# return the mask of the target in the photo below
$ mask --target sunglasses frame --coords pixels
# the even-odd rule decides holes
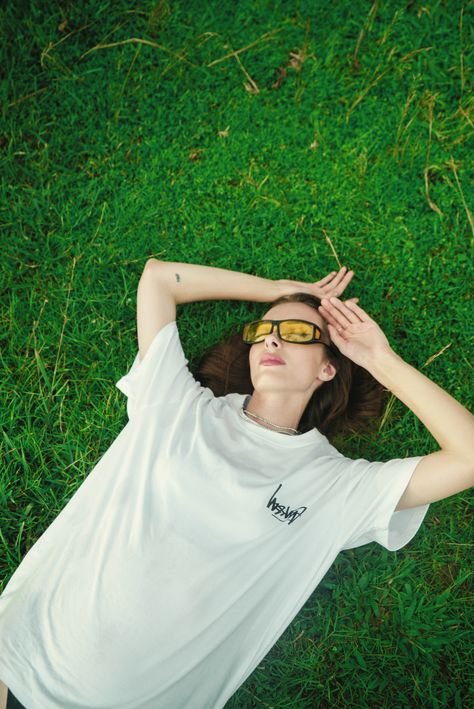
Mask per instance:
[[[271,331],[258,340],[252,341],[245,340],[243,332],[242,334],[242,338],[245,343],[250,345],[262,342],[267,335],[273,333],[275,326],[277,326],[278,335],[282,341],[287,342],[290,344],[299,344],[304,345],[317,343],[324,344],[332,350],[332,346],[321,339],[323,334],[320,328],[315,324],[309,321],[303,319],[293,318],[287,318],[282,320],[276,320],[264,319],[252,321],[244,325],[244,328],[253,324],[263,322],[272,323],[272,327]],[[313,329],[313,337],[309,340],[302,342],[296,342],[284,339],[281,335],[280,330],[280,324],[287,321],[302,322],[310,325]],[[315,337],[317,331],[321,337]]]

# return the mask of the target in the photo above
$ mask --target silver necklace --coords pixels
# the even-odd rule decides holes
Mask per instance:
[[[266,423],[279,429],[287,429],[285,430],[278,431],[289,435],[300,435],[301,432],[291,427],[287,427],[279,426],[263,418],[252,412],[247,411],[245,404],[245,400],[242,407],[243,417],[247,419],[248,416],[252,416]],[[295,433],[290,433],[287,431],[292,431]]]

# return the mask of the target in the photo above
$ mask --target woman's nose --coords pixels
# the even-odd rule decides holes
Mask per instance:
[[[277,326],[276,323],[273,327],[272,332],[267,334],[265,337],[265,341],[269,344],[273,342],[280,344],[281,340],[278,334]]]

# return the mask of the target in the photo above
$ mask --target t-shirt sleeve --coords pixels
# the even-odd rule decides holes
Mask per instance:
[[[392,459],[386,462],[373,462],[363,459],[353,460],[345,457],[346,468],[343,474],[343,480],[348,480],[345,484],[345,502],[341,520],[343,528],[343,545],[340,550],[358,547],[371,542],[376,542],[390,551],[395,551],[406,545],[416,534],[429,508],[429,504],[394,511],[407,486],[418,463],[422,460],[423,456]]]
[[[169,408],[174,402],[182,403],[185,398],[188,404],[204,391],[211,392],[197,382],[188,367],[188,360],[185,356],[181,343],[176,319],[162,327],[155,336],[141,361],[138,351],[128,372],[117,381],[115,386],[127,396],[127,413],[130,421],[139,412],[148,407],[158,405]]]

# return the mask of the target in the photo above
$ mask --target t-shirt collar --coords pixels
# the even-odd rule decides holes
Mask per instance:
[[[248,435],[257,439],[264,439],[271,443],[279,444],[285,447],[298,447],[310,444],[318,443],[327,438],[315,428],[299,435],[289,435],[261,426],[250,419],[246,420],[242,415],[242,408],[247,399],[250,399],[251,394],[244,394],[232,393],[225,397],[234,410],[236,423],[243,431],[248,433]]]

